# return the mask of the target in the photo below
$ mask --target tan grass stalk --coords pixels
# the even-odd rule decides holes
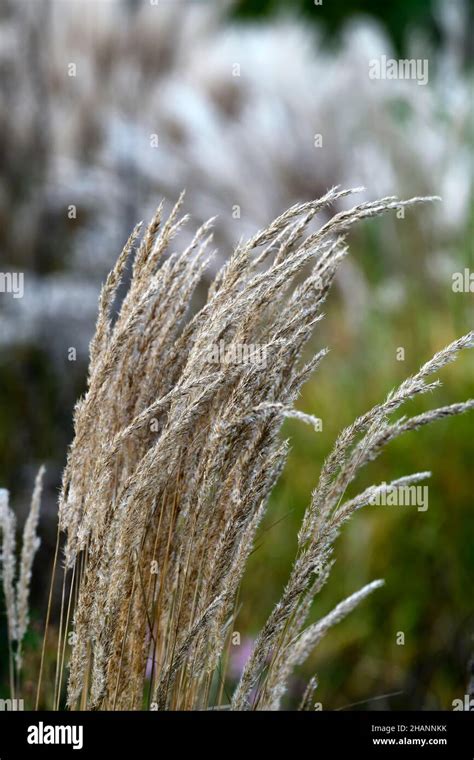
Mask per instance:
[[[37,532],[39,519],[41,498],[45,468],[41,466],[36,477],[29,513],[23,531],[19,575],[16,587],[17,621],[17,649],[16,653],[17,669],[21,670],[22,658],[22,644],[29,622],[29,597],[32,574],[33,561],[40,544],[40,539]]]
[[[272,489],[285,463],[288,446],[279,433],[287,416],[319,428],[319,419],[294,408],[301,388],[327,353],[324,349],[304,363],[304,351],[321,317],[321,309],[338,268],[348,251],[343,235],[358,221],[435,198],[401,201],[391,196],[339,212],[317,230],[317,212],[355,191],[332,188],[321,199],[293,206],[247,242],[242,241],[211,284],[204,305],[192,312],[190,306],[210,256],[211,221],[200,227],[183,253],[170,252],[170,243],[188,218],[180,217],[183,195],[165,221],[161,204],[145,231],[135,227],[101,293],[96,333],[92,342],[87,392],[75,407],[75,434],[65,467],[59,505],[59,524],[64,537],[65,569],[75,568],[59,637],[55,705],[60,706],[63,666],[68,658],[67,705],[72,709],[204,709],[220,705],[225,686],[221,666],[226,660],[239,587]],[[343,601],[323,619],[307,625],[313,601],[330,574],[334,541],[346,520],[386,489],[418,482],[430,473],[417,473],[346,496],[355,476],[392,438],[437,420],[473,409],[474,401],[454,404],[411,417],[392,418],[407,400],[437,388],[440,381],[430,378],[474,343],[472,332],[436,354],[415,374],[341,433],[323,467],[300,528],[294,565],[280,599],[262,629],[231,699],[231,709],[279,709],[294,667],[304,661],[321,637],[382,582],[375,580]],[[4,562],[8,592],[13,558],[12,518],[4,508]],[[241,346],[264,348],[265,363],[239,356]],[[119,285],[125,271],[130,271],[129,289],[122,303],[117,302]],[[312,705],[315,680],[302,700],[303,710]],[[71,648],[65,644],[71,615],[74,635]]]

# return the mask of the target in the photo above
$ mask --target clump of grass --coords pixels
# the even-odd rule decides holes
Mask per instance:
[[[185,252],[167,254],[171,242],[187,217],[179,218],[182,196],[165,222],[161,205],[142,236],[137,225],[102,290],[96,332],[91,344],[88,390],[75,409],[75,434],[64,473],[59,506],[59,531],[64,538],[63,603],[59,631],[54,706],[60,708],[67,664],[67,706],[72,709],[203,709],[220,706],[223,691],[218,684],[237,610],[238,590],[270,492],[285,463],[288,443],[279,436],[284,417],[295,416],[316,425],[317,420],[293,409],[301,387],[323,359],[325,348],[305,363],[301,360],[338,266],[347,252],[343,234],[359,221],[428,199],[397,200],[393,197],[360,204],[333,217],[315,232],[310,225],[320,210],[352,192],[334,188],[319,200],[295,205],[235,250],[211,284],[205,305],[192,315],[188,305],[210,259],[211,221],[202,226]],[[313,601],[330,574],[334,541],[346,519],[386,488],[418,482],[430,473],[417,473],[346,498],[346,492],[360,468],[377,456],[383,446],[398,435],[473,407],[473,400],[393,421],[392,416],[407,400],[436,388],[440,381],[428,379],[474,342],[471,332],[436,355],[381,402],[343,431],[325,462],[301,526],[294,565],[282,596],[262,629],[230,701],[231,710],[278,709],[293,669],[303,662],[329,629],[383,582],[378,579],[351,595],[320,621],[306,625]],[[241,345],[264,347],[265,362],[234,361]],[[115,315],[117,292],[132,257],[133,264],[127,293]],[[310,708],[316,682],[311,680],[301,705]],[[214,348],[223,344],[230,350],[216,354]],[[9,552],[4,553],[4,577],[8,564]]]
[[[45,467],[41,466],[36,477],[29,513],[23,529],[22,544],[19,566],[17,569],[16,552],[16,517],[9,504],[9,492],[5,489],[0,489],[0,529],[2,536],[1,562],[3,593],[6,607],[9,650],[10,690],[13,698],[18,688],[22,665],[22,648],[29,621],[29,599],[33,562],[40,543],[37,532]]]

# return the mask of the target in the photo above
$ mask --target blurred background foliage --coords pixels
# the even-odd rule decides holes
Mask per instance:
[[[40,551],[33,583],[33,618],[29,641],[29,674],[36,669],[55,532],[55,501],[72,427],[73,402],[85,387],[87,351],[100,283],[131,228],[163,195],[171,202],[186,185],[193,222],[219,212],[216,235],[223,258],[232,243],[293,203],[319,194],[336,182],[366,183],[371,194],[393,192],[407,196],[420,192],[444,194],[444,205],[408,212],[406,218],[368,222],[349,236],[351,257],[327,303],[325,320],[318,327],[312,348],[330,347],[330,353],[302,394],[297,407],[324,420],[319,435],[295,421],[285,423],[283,432],[292,442],[288,464],[274,494],[243,584],[238,625],[244,651],[279,596],[292,563],[296,533],[323,460],[340,430],[376,402],[438,349],[473,327],[473,293],[452,293],[451,273],[474,267],[472,168],[472,33],[473,5],[423,0],[314,2],[273,0],[228,2],[217,12],[213,3],[179,3],[179,16],[167,10],[163,28],[136,21],[143,2],[115,2],[116,16],[90,0],[76,16],[60,2],[3,3],[0,19],[0,75],[4,84],[0,128],[2,138],[0,213],[2,269],[23,268],[35,283],[15,312],[2,302],[0,354],[0,486],[9,488],[22,525],[38,463],[46,462],[48,473]],[[292,705],[311,675],[319,675],[318,698],[324,709],[447,709],[466,693],[468,661],[474,649],[472,587],[474,575],[473,420],[466,415],[401,438],[363,472],[353,490],[419,470],[432,470],[427,512],[411,507],[366,507],[346,527],[336,545],[336,565],[313,613],[317,616],[369,581],[382,576],[387,583],[329,634],[294,681],[288,704]],[[355,89],[350,72],[370,57],[370,50],[407,55],[414,45],[429,52],[431,78],[426,90],[413,82],[371,95],[364,78]],[[474,357],[467,353],[443,374],[437,405],[474,396]],[[227,76],[237,48],[243,57],[253,49],[261,68],[239,82]],[[75,59],[88,70],[83,92],[69,93],[60,66]],[[299,143],[321,129],[326,147],[307,161]],[[162,158],[151,161],[141,137],[164,133]],[[312,56],[321,64],[309,91],[300,74]],[[303,101],[317,99],[317,124],[309,105],[294,104],[297,81]],[[0,630],[0,679],[6,671],[6,638]],[[77,203],[78,223],[67,223],[67,204]],[[78,362],[67,361],[67,347],[78,347]],[[243,208],[239,224],[231,218],[235,202]],[[26,46],[10,51],[14,31]],[[367,119],[344,129],[359,110]],[[303,50],[301,61],[290,58],[292,38],[297,52]],[[421,399],[413,407],[427,409],[434,399]],[[217,62],[224,61],[227,74],[219,79]],[[45,668],[55,656],[53,635]],[[31,677],[24,685],[28,697],[35,689]],[[234,648],[233,671],[239,668],[239,650]],[[263,106],[271,95],[271,119]],[[396,360],[399,346],[405,350],[404,361]]]
[[[336,33],[354,15],[367,14],[381,22],[396,46],[398,52],[402,53],[405,47],[407,33],[411,32],[414,26],[420,25],[438,43],[442,35],[442,30],[436,21],[433,0],[394,0],[388,3],[383,3],[376,0],[362,0],[358,2],[351,0],[341,0],[337,2],[318,2],[318,0],[295,0],[291,3],[292,9],[302,14],[304,18],[310,22],[322,23],[328,35]],[[238,0],[232,10],[236,18],[249,19],[257,18],[266,19],[269,15],[287,10],[290,4],[284,0]]]

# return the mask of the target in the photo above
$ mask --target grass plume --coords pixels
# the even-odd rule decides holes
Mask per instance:
[[[337,213],[316,231],[312,225],[319,211],[355,191],[332,188],[321,199],[293,206],[246,242],[241,242],[211,284],[205,304],[193,314],[189,305],[212,255],[212,220],[199,228],[185,252],[169,253],[170,243],[187,218],[180,217],[183,195],[165,221],[161,205],[142,236],[137,225],[102,290],[95,337],[92,342],[87,392],[75,408],[75,433],[64,472],[59,504],[59,527],[64,539],[63,587],[68,589],[61,617],[54,705],[60,706],[65,683],[66,650],[69,656],[65,701],[70,709],[203,709],[220,706],[215,686],[232,632],[240,583],[273,487],[285,463],[287,444],[279,435],[283,420],[290,415],[317,428],[318,419],[293,409],[302,386],[325,357],[325,349],[304,363],[303,352],[321,316],[321,309],[339,265],[347,253],[344,235],[354,224],[392,210],[436,199],[416,197],[404,202],[391,196]],[[474,342],[472,332],[444,349],[339,435],[323,467],[300,529],[294,565],[280,599],[261,630],[230,701],[232,710],[279,709],[293,669],[304,661],[326,632],[383,583],[377,579],[350,596],[319,622],[306,624],[314,600],[330,574],[334,541],[345,521],[385,488],[419,482],[430,473],[416,473],[346,498],[346,492],[361,468],[376,457],[389,440],[436,420],[473,409],[473,400],[394,420],[392,416],[410,399],[435,389],[440,381],[429,379]],[[4,520],[4,583],[9,590],[11,517]],[[241,346],[264,348],[265,363],[238,359]],[[128,292],[115,314],[118,289],[133,257]],[[307,710],[317,683],[313,678],[301,704]],[[215,346],[226,346],[216,360]]]

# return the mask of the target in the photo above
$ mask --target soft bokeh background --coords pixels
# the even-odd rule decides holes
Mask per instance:
[[[0,9],[0,152],[0,270],[25,272],[25,298],[0,293],[0,486],[8,488],[22,524],[37,467],[44,461],[48,467],[40,550],[33,587],[33,624],[29,639],[30,674],[35,674],[55,533],[55,503],[71,428],[73,401],[84,390],[88,343],[93,330],[99,286],[135,222],[148,216],[163,195],[171,204],[184,187],[193,226],[215,214],[220,261],[225,259],[240,236],[250,234],[294,202],[316,197],[334,184],[367,186],[363,199],[384,195],[440,194],[443,203],[368,223],[350,234],[351,256],[343,267],[314,340],[314,349],[327,345],[332,349],[297,405],[323,419],[323,432],[317,434],[293,421],[283,428],[292,441],[289,462],[275,493],[243,586],[238,626],[243,644],[233,652],[233,672],[285,584],[295,547],[296,532],[322,462],[339,430],[376,402],[435,351],[473,326],[473,294],[452,292],[452,274],[473,267],[473,66],[472,2],[422,0],[290,2],[194,2],[134,0],[3,0]],[[447,709],[466,693],[468,663],[474,647],[472,589],[474,574],[473,419],[466,417],[443,422],[395,442],[360,477],[355,489],[417,470],[432,470],[427,513],[412,507],[369,507],[360,512],[337,540],[335,569],[313,613],[317,616],[373,578],[384,577],[387,583],[330,633],[293,684],[295,698],[315,671],[320,679],[319,699],[325,709]],[[417,402],[418,409],[474,396],[474,356],[466,355],[443,373],[443,386],[434,397]],[[381,56],[429,59],[429,82],[368,79],[369,60]],[[5,636],[0,637],[0,682],[5,672]],[[78,352],[75,363],[67,359],[71,346]],[[405,633],[405,645],[397,644],[397,633]],[[77,76],[67,76],[72,62]]]

